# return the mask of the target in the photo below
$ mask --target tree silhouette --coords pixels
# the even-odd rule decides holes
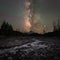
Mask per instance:
[[[59,18],[57,24],[58,30],[60,30],[60,22]]]
[[[54,30],[52,31],[60,31],[60,20],[58,19],[56,24],[55,20],[53,23],[53,26]]]
[[[4,21],[1,26],[1,28],[2,34],[7,35],[12,33],[13,29],[11,25]]]
[[[53,23],[53,32],[57,31],[57,28],[55,20]]]
[[[1,26],[1,30],[3,30],[4,32],[5,28],[5,24],[6,26],[5,20]]]

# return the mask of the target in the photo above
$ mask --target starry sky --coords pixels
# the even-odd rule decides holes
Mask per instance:
[[[53,23],[54,21],[57,22],[59,17],[60,20],[60,0],[32,0],[32,3],[31,1],[33,12],[32,10],[33,15],[33,19],[31,19],[33,23],[31,24],[33,25],[32,28],[33,26],[32,31],[39,33],[43,33],[43,29],[47,30],[46,31],[46,32],[54,30],[53,29]],[[26,6],[25,5],[26,0],[0,0],[0,27],[1,25],[4,20],[11,24],[13,26],[14,30],[18,30],[21,31],[22,30],[23,32],[24,28],[23,30],[24,26],[24,22],[25,10]]]

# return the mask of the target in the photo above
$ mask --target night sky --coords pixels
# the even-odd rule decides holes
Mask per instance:
[[[43,29],[47,30],[46,31],[46,32],[54,30],[53,29],[53,22],[56,21],[57,22],[59,18],[60,20],[60,0],[33,0],[32,5],[34,6],[32,6],[34,14],[34,16],[32,20],[33,20],[33,24],[31,25],[33,25],[33,29],[31,29],[35,32],[39,33],[43,33]],[[15,30],[17,30],[21,31],[22,30],[23,31],[24,26],[24,22],[25,10],[25,6],[26,8],[25,3],[27,1],[23,0],[0,0],[0,27],[2,23],[4,20],[5,20],[12,25]]]

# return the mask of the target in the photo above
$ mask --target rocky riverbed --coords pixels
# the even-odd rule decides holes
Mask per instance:
[[[25,41],[25,43],[21,45],[17,45],[12,47],[0,49],[0,60],[60,60],[60,48],[59,43],[57,46],[57,42],[54,42],[53,38],[52,41],[45,41],[45,40],[43,37],[44,40],[41,40],[36,38],[32,38],[31,42],[27,42],[27,44]],[[46,39],[48,39],[47,37]],[[42,39],[42,38],[41,37],[41,39]],[[60,42],[60,41],[59,40],[59,42]]]

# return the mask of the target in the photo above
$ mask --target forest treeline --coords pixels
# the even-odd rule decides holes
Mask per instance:
[[[15,35],[19,35],[19,36],[23,35],[27,36],[25,35],[34,36],[41,36],[41,34],[38,34],[33,32],[30,34],[31,33],[27,34],[29,33],[23,33],[18,31],[14,31],[13,28],[13,26],[7,22],[5,21],[4,21],[1,26],[0,31],[0,35],[5,35],[10,36]],[[49,32],[44,34],[44,36],[60,36],[60,22],[59,19],[56,25],[56,22],[53,22],[53,32]],[[45,32],[45,31],[44,30],[44,32]]]

